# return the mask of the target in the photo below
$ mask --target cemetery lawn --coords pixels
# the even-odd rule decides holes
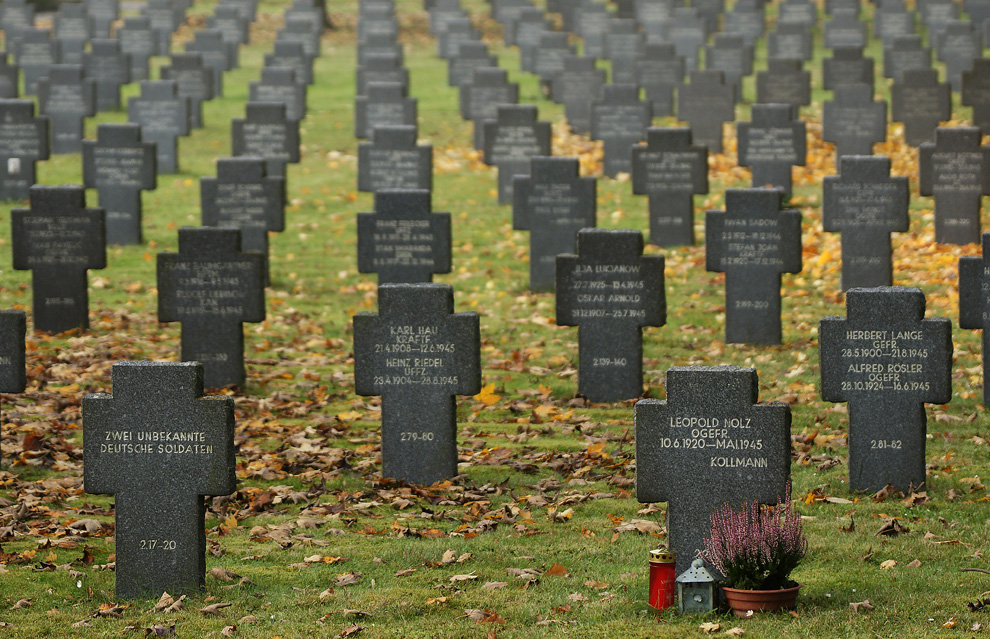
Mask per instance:
[[[821,178],[835,171],[830,147],[821,142],[821,90],[808,109],[809,166],[795,169],[794,207],[803,213],[804,271],[783,277],[783,347],[725,345],[723,275],[704,271],[704,246],[646,252],[666,255],[667,326],[643,330],[647,396],[663,399],[664,373],[669,366],[730,364],[757,368],[763,400],[792,404],[793,497],[810,539],[810,554],[792,577],[804,584],[795,613],[754,618],[657,616],[647,606],[648,552],[664,542],[664,504],[638,504],[634,495],[633,403],[591,405],[576,396],[577,331],[554,325],[554,295],[528,293],[528,235],[512,230],[510,207],[496,205],[496,175],[471,148],[471,128],[458,118],[456,92],[446,86],[446,64],[436,57],[419,0],[398,0],[413,94],[419,100],[420,138],[435,145],[434,210],[453,213],[453,272],[434,279],[454,286],[456,310],[480,313],[484,391],[458,400],[460,476],[432,487],[407,487],[380,480],[378,398],[354,395],[350,316],[377,309],[375,278],[356,271],[355,215],[372,209],[372,195],[356,191],[356,147],[353,131],[355,3],[329,3],[340,28],[326,35],[302,130],[302,163],[289,167],[286,232],[274,235],[266,322],[244,326],[249,383],[235,397],[238,491],[210,502],[206,588],[171,609],[156,610],[157,597],[129,602],[114,597],[112,497],[83,494],[81,400],[86,393],[111,392],[110,369],[115,360],[177,360],[180,326],[156,322],[155,255],[177,249],[177,228],[199,224],[199,177],[215,175],[215,160],[230,155],[230,119],[243,116],[248,83],[257,79],[286,3],[263,2],[240,68],[225,75],[225,97],[204,104],[205,127],[180,140],[180,174],[159,176],[159,188],[144,194],[145,246],[110,247],[107,270],[90,272],[91,330],[82,334],[28,335],[28,392],[3,396],[3,467],[0,473],[0,628],[4,637],[132,636],[192,636],[533,637],[688,637],[740,627],[751,637],[975,636],[990,619],[987,567],[990,494],[982,481],[988,458],[986,415],[982,406],[980,333],[958,329],[957,266],[959,256],[980,254],[977,246],[934,245],[931,198],[918,196],[916,152],[903,144],[902,128],[895,125],[880,152],[892,156],[894,175],[911,175],[911,231],[893,236],[895,283],[925,290],[929,315],[953,319],[953,401],[928,407],[928,482],[911,494],[851,494],[847,487],[847,412],[818,397],[817,323],[825,315],[846,315],[839,282],[839,237],[821,230]],[[555,123],[555,155],[580,155],[585,173],[600,171],[600,147],[564,131],[561,108],[542,98],[534,77],[519,72],[517,53],[495,45],[502,66],[521,84],[521,102],[538,103],[540,118]],[[598,226],[646,230],[647,204],[623,178],[598,181]],[[699,233],[705,209],[721,209],[724,188],[749,185],[749,172],[735,166],[735,132],[728,126],[726,155],[711,156],[711,195],[695,197]],[[31,310],[30,274],[10,269],[9,202],[0,207],[0,305]],[[61,155],[39,165],[40,183],[81,183],[79,156]],[[95,138],[96,123],[126,120],[122,110],[88,120],[86,137]],[[198,27],[208,7],[198,3],[189,15]],[[970,111],[955,104],[954,116],[962,123]],[[483,0],[463,0],[479,16]],[[821,45],[811,66],[820,78]],[[766,66],[762,44],[756,68]],[[878,92],[888,85],[878,72]]]

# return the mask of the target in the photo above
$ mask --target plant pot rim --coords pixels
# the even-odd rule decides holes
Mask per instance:
[[[768,590],[750,589],[744,589],[725,587],[721,587],[723,591],[740,592],[763,593],[780,593],[801,589],[801,584],[797,584],[791,587]]]

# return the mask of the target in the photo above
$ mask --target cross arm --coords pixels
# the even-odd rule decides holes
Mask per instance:
[[[984,290],[985,268],[984,258],[976,256],[963,256],[959,261],[958,289],[959,299],[959,327],[967,329],[983,329],[984,298],[986,294]]]

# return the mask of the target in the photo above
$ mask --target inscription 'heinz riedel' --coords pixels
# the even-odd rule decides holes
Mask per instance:
[[[667,401],[644,400],[637,403],[635,409],[636,447],[636,494],[640,502],[668,502],[667,515],[670,545],[676,554],[678,573],[688,568],[707,535],[712,511],[725,502],[735,506],[754,499],[771,504],[784,494],[790,470],[790,407],[780,402],[758,403],[759,384],[755,368],[720,367],[672,367],[666,373]]]
[[[223,396],[203,397],[202,365],[194,363],[119,362],[112,369],[113,396],[102,394],[87,395],[83,400],[84,489],[87,493],[115,495],[116,596],[126,599],[157,595],[163,591],[181,595],[205,586],[205,496],[228,495],[236,488],[234,449],[234,410],[232,398]]]
[[[825,317],[819,323],[819,346],[822,398],[827,401],[849,403],[849,483],[852,490],[876,491],[890,484],[902,492],[925,483],[926,416],[923,403],[947,403],[951,398],[951,373],[952,355],[951,322],[946,318],[924,318],[925,298],[922,290],[902,287],[854,288],[847,292],[847,318]]]
[[[456,424],[456,395],[474,395],[480,391],[480,325],[477,313],[453,313],[453,291],[450,286],[437,284],[384,284],[379,286],[379,315],[359,313],[353,317],[355,390],[360,395],[382,395],[382,473],[384,477],[424,484],[429,484],[457,475]]]

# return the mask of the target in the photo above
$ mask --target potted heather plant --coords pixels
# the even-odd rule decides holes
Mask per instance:
[[[703,557],[723,575],[721,586],[730,607],[737,616],[747,617],[758,611],[793,609],[800,585],[790,579],[790,573],[807,553],[807,539],[803,532],[801,516],[792,510],[790,502],[790,485],[783,501],[779,499],[776,506],[764,506],[755,501],[744,503],[740,510],[734,510],[730,504],[724,504],[712,513],[710,536],[706,539]]]

